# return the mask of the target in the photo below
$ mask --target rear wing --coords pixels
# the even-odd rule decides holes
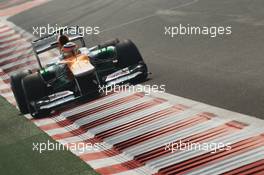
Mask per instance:
[[[37,58],[38,63],[41,69],[42,67],[39,56],[38,55],[52,49],[57,48],[58,48],[58,44],[57,40],[58,36],[64,34],[68,36],[69,37],[69,41],[74,41],[72,42],[79,40],[81,41],[82,47],[85,47],[85,43],[83,37],[84,36],[80,33],[78,25],[73,27],[62,27],[59,29],[54,31],[53,33],[32,41],[33,51],[34,51]]]
[[[57,39],[59,35],[66,34],[69,38],[70,41],[82,40],[82,45],[85,46],[85,42],[83,40],[83,36],[79,31],[79,27],[77,26],[74,27],[62,27],[59,29],[53,32],[53,33],[32,41],[32,45],[34,49],[36,54],[40,54],[54,48],[58,47],[58,44]]]

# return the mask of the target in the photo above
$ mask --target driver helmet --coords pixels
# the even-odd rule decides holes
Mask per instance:
[[[65,44],[64,44],[62,48],[62,51],[64,58],[68,58],[75,55],[76,53],[75,54],[77,46],[76,45],[74,42],[69,42]]]
[[[69,40],[68,36],[61,34],[63,35],[59,35],[58,39],[57,39],[60,51],[62,49],[63,45],[64,45],[69,42]]]

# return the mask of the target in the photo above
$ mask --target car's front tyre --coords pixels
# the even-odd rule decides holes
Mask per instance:
[[[25,95],[23,90],[22,83],[23,78],[31,74],[32,72],[29,70],[24,70],[26,71],[22,71],[13,75],[11,75],[10,80],[11,89],[13,93],[16,100],[17,105],[19,109],[22,114],[26,114],[29,113],[29,112],[26,99],[25,100]]]
[[[134,43],[130,40],[126,40],[122,41],[117,44],[116,45],[116,49],[118,61],[117,66],[120,68],[125,68],[131,66],[141,65],[142,67],[143,72],[142,73],[137,79],[137,81],[144,81],[148,76],[148,70],[147,66],[144,61],[138,49]]]
[[[25,96],[25,97],[27,104],[28,110],[33,117],[38,117],[43,113],[47,113],[43,111],[37,111],[39,110],[35,108],[34,103],[35,101],[40,99],[46,96],[47,94],[47,90],[46,85],[41,78],[38,72],[37,72],[35,73],[34,73],[25,77],[22,81],[22,85]]]

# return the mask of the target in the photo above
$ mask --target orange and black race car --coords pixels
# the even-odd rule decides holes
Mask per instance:
[[[70,30],[78,31],[76,27],[67,28],[69,35],[64,35],[63,30],[55,31],[53,34],[43,37],[32,42],[33,48],[39,65],[39,69],[33,73],[31,70],[26,70],[11,76],[11,87],[21,113],[25,114],[29,113],[34,117],[38,117],[47,115],[54,109],[67,103],[82,99],[92,98],[100,95],[99,87],[110,87],[117,84],[130,83],[135,83],[143,81],[147,78],[148,74],[147,66],[143,60],[141,55],[134,43],[129,40],[120,41],[117,39],[111,40],[99,45],[89,48],[86,47],[83,36],[79,33],[73,34]],[[47,58],[47,53],[57,53],[53,58]]]

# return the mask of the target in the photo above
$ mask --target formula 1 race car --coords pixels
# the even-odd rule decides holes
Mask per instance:
[[[91,98],[100,95],[99,87],[107,87],[124,83],[135,83],[143,81],[147,78],[148,74],[147,66],[143,60],[141,55],[134,43],[129,40],[120,41],[117,39],[111,40],[99,45],[89,48],[86,47],[83,36],[79,33],[72,34],[71,30],[78,31],[76,27],[71,27],[67,28],[67,35],[64,36],[65,28],[59,30],[50,35],[43,37],[32,42],[33,49],[35,53],[39,67],[37,71],[25,70],[11,76],[11,88],[15,97],[19,109],[22,114],[30,113],[34,117],[39,117],[50,114],[50,112],[56,108],[74,101],[85,98]],[[47,51],[52,52],[59,52],[54,58],[41,58],[41,55],[47,55]],[[61,43],[60,38],[66,38],[66,43]]]

